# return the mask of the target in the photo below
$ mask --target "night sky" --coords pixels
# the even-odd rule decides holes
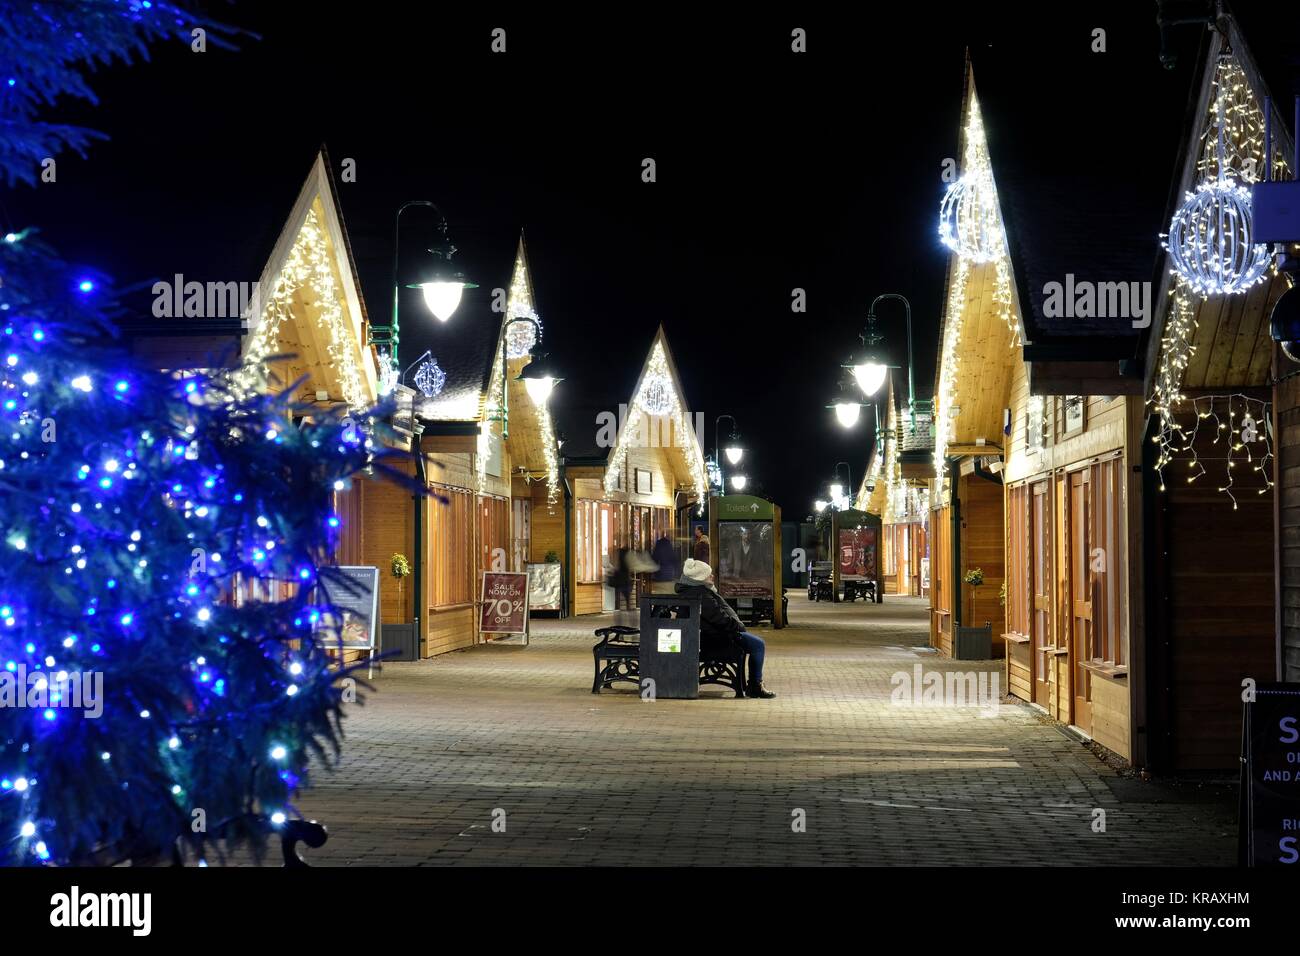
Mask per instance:
[[[1002,45],[1044,51],[1086,48],[1093,26],[1106,27],[1113,50],[1157,62],[1155,3],[1092,4],[1090,12],[1036,20],[1038,6],[914,5],[915,12],[846,22],[801,13],[716,15],[639,5],[601,17],[450,15],[442,4],[210,3],[213,15],[261,36],[241,38],[239,52],[155,48],[151,62],[102,70],[92,79],[101,104],[59,103],[45,118],[94,126],[112,136],[83,158],[61,156],[58,183],[0,195],[0,225],[9,230],[35,224],[62,253],[128,284],[184,272],[187,278],[254,279],[322,142],[335,162],[355,158],[359,181],[338,186],[371,318],[382,320],[388,308],[392,213],[406,199],[434,199],[447,215],[467,268],[482,285],[452,321],[488,321],[490,288],[507,285],[519,229],[526,231],[537,302],[552,357],[568,373],[555,405],[626,400],[657,324],[666,326],[692,407],[711,423],[719,413],[735,414],[750,454],[747,471],[791,518],[808,513],[842,458],[859,481],[871,446],[870,413],[854,431],[841,430],[824,407],[877,293],[901,292],[913,302],[917,390],[930,394],[947,255],[936,239],[941,163],[957,154],[964,49]],[[1067,75],[1026,75],[1026,133],[1053,142],[1073,138],[1069,117],[1050,114],[1052,91]],[[902,309],[886,303],[880,322],[895,364],[907,361]],[[406,314],[402,354],[408,361],[420,354],[423,314]],[[809,54],[788,52],[793,26],[809,30]],[[508,53],[490,53],[490,30],[506,28]],[[789,311],[794,287],[807,289],[807,315]],[[657,161],[658,183],[640,181],[641,159]]]

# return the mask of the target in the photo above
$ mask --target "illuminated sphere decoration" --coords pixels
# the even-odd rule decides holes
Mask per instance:
[[[509,324],[506,331],[507,357],[512,360],[528,356],[531,351],[538,343],[538,328],[540,320],[536,312],[530,309],[512,310],[511,318],[526,318],[534,321],[514,322]],[[532,323],[537,321],[538,325]]]
[[[990,178],[964,176],[949,186],[941,203],[939,229],[939,235],[942,243],[957,253],[960,258],[975,263],[986,263],[996,260],[1001,250],[996,193]]]
[[[429,358],[422,363],[417,370],[414,379],[416,386],[426,398],[432,398],[441,393],[446,381],[446,374],[440,367],[435,358]]]
[[[1165,247],[1169,252],[1175,270],[1197,294],[1208,296],[1243,292],[1264,280],[1269,264],[1269,246],[1251,241],[1254,233],[1250,190],[1227,178],[1201,183],[1194,192],[1188,194],[1171,222]]]
[[[673,410],[673,399],[671,386],[665,378],[651,378],[646,381],[638,398],[638,403],[647,414],[654,416],[666,415]]]

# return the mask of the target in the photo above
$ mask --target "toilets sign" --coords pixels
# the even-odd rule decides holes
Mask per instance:
[[[772,521],[774,518],[773,503],[767,500],[747,495],[730,495],[719,498],[719,520],[758,520]]]

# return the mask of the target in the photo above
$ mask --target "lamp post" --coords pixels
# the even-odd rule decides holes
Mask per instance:
[[[916,421],[916,401],[914,387],[913,352],[913,341],[910,302],[904,295],[893,293],[885,293],[877,296],[872,302],[869,308],[867,317],[868,329],[874,336],[874,324],[876,320],[875,308],[878,303],[887,300],[894,300],[901,301],[905,308],[908,355],[908,405],[911,431],[915,433]]]
[[[390,392],[399,364],[400,325],[399,318],[399,280],[400,222],[403,211],[415,206],[432,208],[439,218],[438,232],[440,239],[426,251],[434,258],[422,266],[417,276],[418,281],[408,284],[407,288],[421,288],[427,308],[442,322],[447,321],[458,308],[464,289],[478,288],[451,262],[457,248],[448,240],[448,226],[446,218],[432,201],[422,200],[403,203],[396,212],[394,222],[394,249],[392,274],[393,300],[390,325],[369,325],[368,343],[377,347],[383,363],[381,393]]]
[[[846,488],[851,495],[853,487],[851,477],[851,466],[849,462],[845,461],[836,462],[835,469],[835,481],[838,483],[840,465],[844,466],[846,470]],[[833,490],[836,485],[832,484],[832,498],[841,498],[846,497],[842,494],[835,494]],[[844,510],[842,507],[837,510]]]
[[[725,474],[723,469],[722,456],[723,450],[720,445],[719,436],[719,430],[720,422],[724,419],[730,420],[732,428],[729,438],[729,444],[725,449],[725,454],[729,464],[738,465],[743,458],[744,450],[740,443],[736,420],[733,415],[725,414],[718,416],[715,420],[715,450],[714,459],[718,467],[720,483],[724,494],[726,489]],[[743,474],[739,485],[733,484],[738,490],[742,490],[745,484]]]

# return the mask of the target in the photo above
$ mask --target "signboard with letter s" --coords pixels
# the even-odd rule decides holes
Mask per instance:
[[[1249,866],[1283,866],[1300,864],[1300,683],[1259,685],[1255,692],[1255,700],[1244,703],[1241,796],[1241,861]]]

